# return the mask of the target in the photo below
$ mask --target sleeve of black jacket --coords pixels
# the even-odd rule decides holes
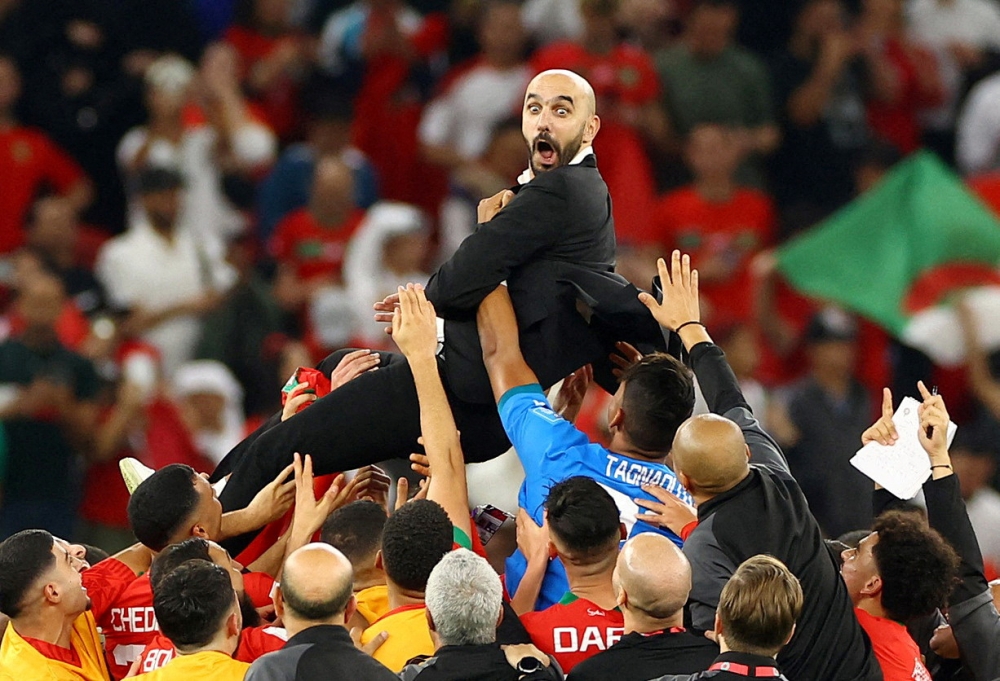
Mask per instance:
[[[690,535],[684,546],[684,553],[690,562],[692,573],[698,576],[693,582],[686,607],[692,629],[699,633],[714,629],[714,621],[720,595],[725,585],[738,567],[717,542],[714,524],[717,516],[713,514],[699,523],[698,529]]]
[[[764,466],[782,474],[790,476],[787,462],[780,448],[770,435],[761,428],[743,394],[738,382],[721,349],[713,343],[703,342],[693,347],[689,354],[689,362],[698,380],[699,386],[711,412],[729,419],[736,423],[742,430],[751,454],[751,463]]]
[[[540,175],[522,188],[513,200],[489,222],[480,224],[474,233],[467,237],[453,256],[437,270],[428,283],[426,293],[437,314],[445,319],[464,320],[474,318],[481,301],[509,276],[514,269],[530,260],[538,253],[559,239],[567,212],[564,173],[550,172]]]
[[[977,681],[986,681],[1000,678],[1000,620],[983,572],[983,561],[976,537],[961,497],[958,476],[952,475],[930,481],[923,486],[930,525],[948,539],[960,556],[960,581],[950,597],[949,620],[967,666]]]

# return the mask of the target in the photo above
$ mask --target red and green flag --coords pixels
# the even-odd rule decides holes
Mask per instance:
[[[1000,311],[1000,222],[965,186],[962,181],[931,153],[921,152],[899,164],[876,187],[778,250],[778,268],[793,286],[806,294],[836,303],[875,322],[907,344],[922,350],[942,365],[954,365],[964,360],[964,339],[952,305],[956,292],[974,289],[969,298],[977,320],[997,319]],[[1000,345],[1000,325],[979,323],[980,337],[988,345]]]

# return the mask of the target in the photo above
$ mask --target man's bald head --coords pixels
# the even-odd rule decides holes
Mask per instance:
[[[350,562],[341,552],[326,544],[314,542],[296,550],[285,561],[280,586],[284,607],[301,620],[322,622],[343,614],[353,594],[353,570]]]
[[[628,609],[639,611],[654,619],[665,619],[676,615],[687,601],[692,585],[691,567],[683,553],[666,537],[653,533],[642,533],[627,541],[618,557],[615,574],[615,582],[620,600],[624,591]]]
[[[705,414],[690,418],[678,429],[671,452],[675,469],[687,479],[687,485],[704,494],[714,495],[727,491],[745,478],[749,471],[748,449],[741,430],[733,421],[714,414]]]
[[[593,88],[588,81],[578,74],[567,70],[555,69],[542,72],[533,78],[527,87],[522,115],[522,132],[531,154],[531,169],[536,174],[569,164],[582,148],[590,146],[600,127],[600,121],[596,114],[596,100]]]
[[[565,69],[549,69],[538,74],[530,81],[525,94],[534,93],[541,89],[555,88],[564,91],[566,95],[572,97],[577,105],[585,105],[587,115],[596,115],[596,97],[592,86],[584,77],[572,71]]]

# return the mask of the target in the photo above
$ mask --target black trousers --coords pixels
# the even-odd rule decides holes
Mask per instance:
[[[315,474],[321,475],[345,471],[393,458],[407,458],[412,452],[421,451],[416,441],[420,434],[420,410],[410,366],[403,356],[392,353],[382,353],[378,370],[362,375],[324,397],[283,423],[278,413],[231,451],[212,474],[212,482],[232,474],[219,498],[225,511],[242,509],[292,461],[294,452],[312,455]],[[472,404],[456,399],[444,382],[459,431],[466,462],[480,462],[495,458],[511,447],[494,403]],[[327,377],[350,350],[341,350],[327,357],[318,367]],[[238,551],[253,537],[227,541],[227,548]]]

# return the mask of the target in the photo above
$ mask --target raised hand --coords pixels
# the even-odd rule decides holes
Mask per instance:
[[[917,384],[923,401],[918,410],[920,421],[918,436],[921,444],[931,460],[932,465],[937,464],[950,465],[950,457],[948,453],[947,432],[950,418],[942,396],[931,394],[922,381]]]
[[[555,412],[571,423],[575,422],[580,412],[589,387],[593,380],[593,370],[591,365],[586,365],[565,378],[553,401],[552,407]]]
[[[394,339],[403,354],[411,361],[420,358],[433,358],[437,351],[438,338],[436,313],[433,306],[427,298],[422,288],[409,283],[406,288],[400,287],[399,291],[400,303],[393,315],[392,326]]]
[[[295,500],[296,484],[294,479],[288,480],[294,469],[294,463],[283,469],[275,479],[257,493],[248,506],[246,510],[255,528],[259,528],[282,517],[292,506]]]
[[[643,357],[642,353],[632,345],[623,341],[618,341],[615,345],[617,351],[609,356],[609,360],[615,366],[612,370],[613,375],[620,381],[622,374],[634,364],[640,361]]]
[[[307,455],[303,458],[299,453],[295,453],[293,464],[295,476],[295,509],[293,517],[293,529],[298,542],[302,544],[307,543],[322,526],[326,519],[333,511],[349,502],[354,495],[357,487],[357,478],[346,484],[344,474],[339,474],[325,494],[319,500],[315,499],[313,465],[311,457]]]
[[[400,477],[397,483],[396,496],[394,511],[398,511],[406,504],[410,502],[419,500],[426,499],[429,488],[429,482],[427,478],[421,479],[418,484],[418,491],[412,497],[409,497],[410,483],[406,477]]]
[[[360,469],[352,482],[355,482],[354,497],[358,499],[369,500],[378,504],[388,511],[388,501],[389,491],[392,485],[392,480],[385,471],[377,466],[369,465]]]
[[[865,445],[873,441],[885,446],[894,444],[899,438],[893,419],[894,411],[891,390],[886,387],[883,391],[883,396],[880,419],[862,433],[862,444]]]
[[[698,271],[691,268],[690,256],[675,250],[672,254],[669,268],[662,258],[656,262],[663,292],[663,303],[657,303],[655,297],[645,292],[639,293],[639,299],[651,312],[660,325],[672,331],[689,322],[700,322],[700,313],[698,287]]]
[[[392,331],[391,326],[393,315],[399,304],[399,294],[395,293],[386,297],[383,301],[374,303],[373,308],[377,314],[373,315],[376,322],[390,324],[386,329],[386,333],[391,335]]]

